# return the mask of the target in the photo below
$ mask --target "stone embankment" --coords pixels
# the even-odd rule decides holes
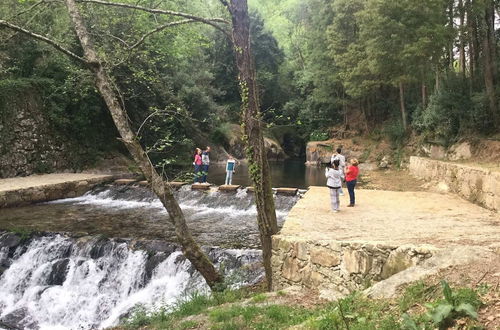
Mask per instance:
[[[79,173],[63,173],[59,174],[55,174],[37,175],[26,177],[9,178],[0,180],[0,208],[26,205],[38,202],[42,202],[65,198],[70,198],[80,196],[88,191],[97,184],[113,181],[118,176],[111,175],[107,175]]]
[[[281,270],[274,273],[274,283],[278,289],[298,284],[310,288],[330,287],[340,294],[347,294],[355,290],[363,289],[372,283],[386,279],[395,274],[417,264],[433,255],[436,249],[431,246],[421,246],[405,245],[401,246],[380,244],[372,244],[360,242],[337,241],[333,240],[323,241],[304,240],[298,237],[289,237],[275,236],[273,242],[273,268]]]
[[[491,210],[500,211],[500,172],[478,167],[475,167],[425,158],[412,156],[410,159],[410,173],[414,176],[429,181],[436,181],[443,190],[448,190],[472,202],[480,205]]]
[[[410,267],[419,265],[431,258],[439,252],[454,246],[485,247],[499,245],[500,229],[500,221],[498,214],[473,204],[453,195],[428,192],[401,192],[374,190],[356,190],[356,206],[352,208],[343,207],[348,204],[348,196],[341,197],[341,209],[339,213],[331,213],[328,188],[324,187],[311,187],[291,210],[279,234],[273,237],[273,249],[272,264],[274,289],[280,289],[295,285],[327,291],[336,296],[363,289],[376,282],[382,281]]]

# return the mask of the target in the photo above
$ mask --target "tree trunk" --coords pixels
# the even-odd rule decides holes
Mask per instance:
[[[427,102],[427,85],[426,87],[425,83],[422,83],[421,87],[422,105],[422,110],[426,108]]]
[[[473,10],[471,0],[466,0],[465,7],[466,14],[467,20],[467,36],[468,36],[467,40],[469,47],[468,51],[469,57],[469,73],[471,81],[470,87],[472,85],[472,80],[474,79],[476,68],[476,41],[475,43],[476,35],[475,22],[475,18],[473,14]]]
[[[455,28],[454,27],[454,0],[450,0],[448,6],[448,18],[449,22],[448,23],[451,29]],[[454,52],[453,50],[454,44],[452,40],[448,47],[449,65],[450,70],[453,70],[454,64]]]
[[[151,185],[153,191],[158,197],[168,212],[170,221],[173,223],[178,240],[181,245],[184,254],[201,274],[212,289],[219,289],[223,279],[211,262],[191,236],[182,211],[177,202],[170,187],[157,172],[140,144],[135,134],[129,125],[126,113],[120,103],[112,82],[98,56],[82,17],[74,0],[65,0],[66,5],[76,33],[84,52],[84,57],[88,61],[90,70],[95,74],[97,88],[104,99],[123,142],[132,156]]]
[[[269,166],[265,152],[260,109],[258,87],[257,89],[255,67],[250,45],[250,23],[247,4],[247,0],[231,0],[229,4],[224,2],[232,16],[232,37],[235,56],[239,74],[238,78],[242,102],[242,127],[246,144],[246,152],[249,163],[249,172],[255,187],[255,198],[258,214],[258,224],[263,254],[263,258],[266,277],[267,289],[272,291],[272,270],[271,266],[272,248],[272,235],[276,234],[278,230]]]
[[[459,66],[460,72],[463,73],[463,76],[465,80],[466,65],[465,42],[465,7],[463,1],[464,0],[459,0],[458,5],[460,19],[459,22],[460,26],[459,27]]]
[[[399,84],[400,103],[400,107],[402,118],[402,122],[404,130],[407,131],[407,118],[405,105],[404,94],[404,86],[402,81],[400,81]]]
[[[493,1],[488,1],[484,14],[482,41],[484,69],[484,77],[486,90],[489,102],[490,113],[494,123],[499,125],[500,121],[497,107],[497,103],[495,89],[495,62],[494,17],[494,5]]]

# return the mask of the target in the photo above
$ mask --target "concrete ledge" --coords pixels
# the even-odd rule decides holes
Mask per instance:
[[[240,187],[240,185],[222,185],[218,187],[218,190],[224,192],[236,192]]]
[[[342,241],[328,240],[318,241],[308,240],[297,237],[274,235],[273,240],[272,265],[274,291],[293,285],[298,285],[310,288],[331,289],[343,295],[361,289],[368,285],[385,279],[412,266],[416,265],[429,258],[438,250],[434,246],[428,245],[417,246],[413,245],[388,245],[365,242]]]
[[[410,174],[414,176],[425,180],[441,182],[444,189],[447,189],[472,202],[480,205],[486,208],[496,211],[500,211],[500,172],[491,171],[487,169],[446,162],[420,157],[411,156],[410,161]]]
[[[37,176],[33,179],[34,183],[29,184],[30,177],[4,179],[12,183],[16,180],[21,183],[16,188],[13,184],[11,189],[0,189],[0,208],[20,206],[41,202],[45,202],[63,198],[71,198],[81,196],[91,189],[96,185],[104,183],[111,182],[117,178],[112,175],[79,174],[73,175],[64,173],[60,179],[57,174],[49,175]]]

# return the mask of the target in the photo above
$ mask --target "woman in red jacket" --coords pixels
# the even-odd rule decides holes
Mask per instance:
[[[201,171],[202,169],[202,156],[201,158],[202,151],[200,148],[196,148],[193,164],[194,166],[194,183],[201,183],[201,179],[202,175]]]
[[[345,175],[346,184],[349,194],[350,199],[350,203],[347,207],[354,207],[355,203],[355,196],[354,189],[356,185],[359,172],[359,168],[358,167],[359,163],[357,159],[354,158],[349,161],[351,165],[347,167]]]

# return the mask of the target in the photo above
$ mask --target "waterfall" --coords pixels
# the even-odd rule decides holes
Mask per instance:
[[[209,289],[201,277],[179,251],[173,251],[175,247],[170,246],[170,251],[148,251],[131,247],[132,241],[106,239],[102,237],[88,237],[74,239],[60,235],[38,236],[27,242],[10,249],[0,245],[0,264],[9,266],[0,277],[0,320],[3,324],[28,329],[88,329],[109,327],[117,324],[119,320],[130,314],[134,307],[141,306],[152,309],[171,305],[182,296],[194,292],[208,292]],[[207,252],[217,265],[223,262],[226,276],[240,271],[237,286],[254,283],[263,277],[261,267],[241,267],[245,265],[259,264],[261,258],[259,250],[225,250],[212,248]]]

